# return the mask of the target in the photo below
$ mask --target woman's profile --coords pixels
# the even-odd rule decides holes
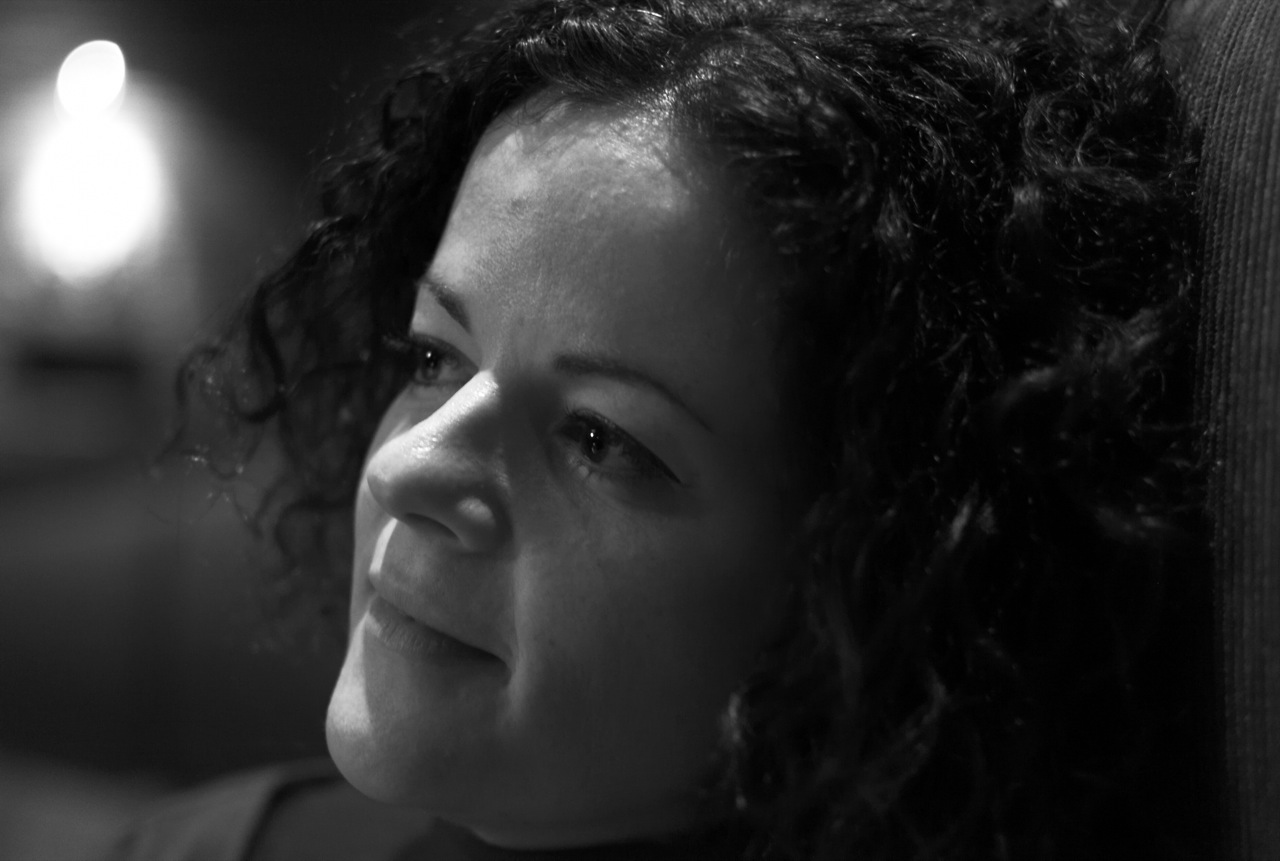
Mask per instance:
[[[1052,858],[1178,852],[1176,828],[1155,837],[1142,811],[1150,738],[1162,717],[1139,676],[1169,588],[1196,539],[1196,455],[1188,419],[1193,149],[1159,45],[1160,11],[1068,2],[688,0],[539,0],[506,10],[460,39],[431,46],[384,99],[376,137],[331,169],[319,218],[293,257],[255,288],[224,336],[188,360],[185,397],[232,420],[228,440],[198,454],[230,470],[268,439],[285,463],[259,513],[284,549],[283,583],[340,622],[349,640],[325,726],[341,778],[227,784],[220,820],[207,797],[165,821],[173,842],[144,826],[121,846],[125,858],[189,854],[198,828],[236,829],[221,858],[302,858],[318,849],[377,858]]]

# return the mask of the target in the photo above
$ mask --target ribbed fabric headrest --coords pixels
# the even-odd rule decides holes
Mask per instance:
[[[1203,126],[1204,142],[1200,195],[1205,256],[1200,351],[1202,369],[1199,407],[1211,430],[1210,453],[1216,468],[1210,479],[1209,513],[1213,523],[1217,632],[1222,730],[1225,750],[1227,858],[1280,860],[1280,0],[1186,0],[1175,5],[1170,48],[1185,53],[1184,82],[1193,113]]]

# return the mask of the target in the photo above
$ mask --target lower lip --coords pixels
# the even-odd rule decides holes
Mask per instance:
[[[472,660],[491,658],[488,654],[422,624],[403,613],[375,593],[370,602],[367,615],[366,629],[385,646],[399,653],[441,660]]]

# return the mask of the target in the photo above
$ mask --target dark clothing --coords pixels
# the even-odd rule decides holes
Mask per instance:
[[[504,850],[485,843],[463,829],[416,812],[371,802],[348,785],[326,760],[277,766],[229,778],[180,796],[133,826],[115,845],[110,861],[380,861],[660,861],[728,859],[741,857],[740,841],[730,848],[724,835],[689,837],[672,842],[632,843],[564,850],[532,851]]]

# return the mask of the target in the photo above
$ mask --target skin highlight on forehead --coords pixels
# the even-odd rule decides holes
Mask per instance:
[[[674,157],[681,149],[664,123],[655,118],[618,109],[605,111],[564,101],[541,105],[543,99],[536,99],[503,115],[490,127],[477,146],[473,160],[494,159],[505,168],[492,188],[478,181],[471,199],[483,206],[498,202],[512,218],[523,217],[545,199],[546,185],[541,181],[546,172],[566,167],[581,177],[573,200],[584,221],[601,214],[612,200],[623,200],[638,222],[645,213],[657,215],[646,226],[655,227],[665,214],[693,205],[693,190],[681,180],[685,172]]]

